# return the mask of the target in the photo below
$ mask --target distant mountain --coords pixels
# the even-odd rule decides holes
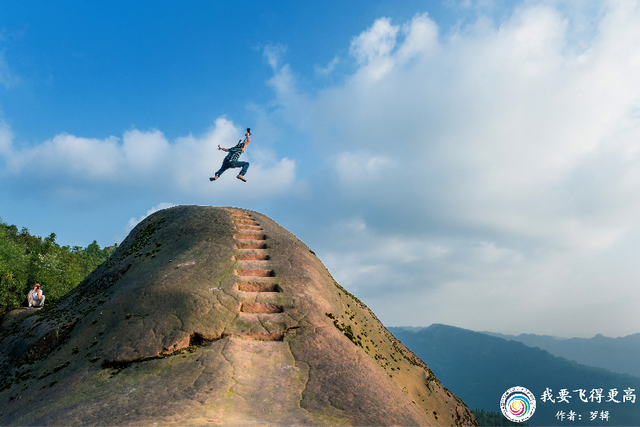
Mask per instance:
[[[607,369],[613,372],[624,373],[640,377],[640,333],[618,338],[611,338],[598,334],[591,339],[579,338],[562,339],[550,336],[543,336],[532,334],[521,334],[517,336],[483,332],[489,335],[520,342],[530,347],[537,347],[547,351],[554,355],[570,359],[582,364]]]
[[[547,425],[634,426],[640,425],[640,400],[623,401],[624,390],[634,390],[627,393],[637,395],[640,390],[640,378],[625,374],[613,373],[603,369],[585,366],[563,358],[554,356],[545,350],[529,347],[522,343],[450,326],[436,324],[424,329],[414,331],[403,328],[388,328],[406,346],[425,362],[446,387],[458,396],[471,408],[500,412],[500,398],[507,389],[516,386],[527,387],[534,395],[537,402],[536,413],[526,422],[533,426]],[[592,389],[603,389],[601,403],[594,402],[582,403],[578,389],[586,390],[585,395],[587,401]],[[566,418],[571,411],[577,414],[574,421],[556,419],[556,414],[562,412]],[[570,393],[569,403],[559,402],[559,396],[562,389],[566,389]],[[542,401],[543,394],[547,388],[551,390],[555,403]],[[609,392],[613,389],[619,393],[613,398],[621,403],[607,402]],[[609,413],[609,421],[600,419],[605,410]],[[591,422],[590,414],[597,411],[597,418]]]

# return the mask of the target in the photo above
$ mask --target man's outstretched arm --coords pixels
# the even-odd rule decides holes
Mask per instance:
[[[248,131],[245,135],[246,139],[246,141],[242,150],[242,152],[243,154],[246,148],[250,143],[251,142],[250,135],[251,135]]]

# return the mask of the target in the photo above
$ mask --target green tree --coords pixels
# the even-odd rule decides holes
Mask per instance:
[[[19,233],[16,225],[8,225],[0,220],[0,315],[17,307],[25,300],[29,290],[36,283],[40,283],[49,303],[55,302],[68,292],[74,288],[93,270],[110,256],[110,252],[107,248],[101,249],[95,240],[86,248],[79,247],[59,246],[56,242],[56,234],[52,233],[44,239],[38,236],[32,236],[27,228],[23,227]]]
[[[27,288],[27,283],[29,272],[29,256],[25,253],[25,248],[16,241],[17,234],[16,230],[0,226],[0,313],[3,313],[18,306],[24,297],[24,292]]]

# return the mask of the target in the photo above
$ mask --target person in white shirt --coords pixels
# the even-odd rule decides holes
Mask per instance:
[[[42,290],[40,284],[36,283],[36,284],[28,294],[28,306],[31,307],[42,308],[44,305],[45,296],[43,295]]]

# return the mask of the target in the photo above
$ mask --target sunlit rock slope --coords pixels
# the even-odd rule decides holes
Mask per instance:
[[[365,305],[338,285],[311,250],[290,233],[262,214],[240,209],[182,206],[156,212],[138,225],[107,262],[98,268],[59,304],[42,309],[10,313],[3,321],[0,345],[0,425],[476,425],[472,413],[457,397],[445,389],[424,363],[394,338]]]

